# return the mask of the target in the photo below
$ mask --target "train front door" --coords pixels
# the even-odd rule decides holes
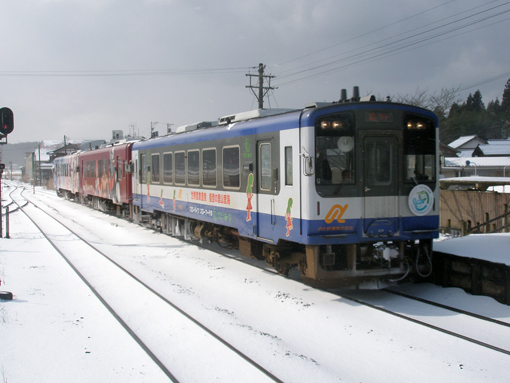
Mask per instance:
[[[363,151],[362,155],[364,172],[363,177],[364,206],[363,221],[364,236],[371,237],[383,237],[392,236],[397,233],[399,227],[398,184],[398,142],[396,137],[392,135],[382,135],[375,133],[371,134],[367,131],[362,138]]]
[[[256,185],[257,210],[256,215],[257,219],[257,223],[256,227],[257,237],[270,240],[274,239],[275,211],[275,206],[276,180],[273,173],[277,173],[272,169],[275,165],[272,153],[272,149],[273,144],[271,140],[257,141],[257,167],[256,175],[257,179],[255,183]]]

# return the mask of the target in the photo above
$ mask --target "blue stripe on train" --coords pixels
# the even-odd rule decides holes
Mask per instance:
[[[328,224],[323,220],[301,220],[293,217],[291,223],[283,216],[272,217],[268,214],[258,213],[251,211],[249,215],[246,210],[239,210],[223,206],[214,206],[180,200],[175,200],[156,197],[148,197],[144,195],[134,194],[133,202],[135,206],[143,206],[142,210],[150,212],[156,210],[229,227],[236,228],[243,237],[257,238],[259,233],[256,226],[259,221],[265,232],[263,237],[276,242],[281,239],[308,245],[327,245],[366,242],[377,240],[406,240],[429,239],[438,237],[439,216],[409,217],[402,217],[399,222],[397,218],[370,219],[347,219],[341,223],[335,222]],[[372,237],[363,236],[370,233]]]

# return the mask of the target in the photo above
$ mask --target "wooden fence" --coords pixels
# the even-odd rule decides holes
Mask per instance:
[[[510,232],[510,193],[485,192],[473,190],[440,190],[440,227],[443,232],[455,235],[466,235],[471,233]]]

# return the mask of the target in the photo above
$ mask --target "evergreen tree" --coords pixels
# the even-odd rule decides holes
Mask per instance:
[[[498,117],[501,113],[501,105],[498,98],[497,97],[495,101],[490,101],[487,107],[487,111],[491,116]]]
[[[507,121],[510,120],[510,78],[506,83],[501,103],[501,112],[503,113],[504,117]]]
[[[461,106],[457,103],[454,103],[451,107],[450,109],[449,116],[454,116],[460,114],[462,110]]]
[[[474,93],[473,98],[473,103],[472,108],[473,106],[473,111],[478,112],[484,112],[485,110],[485,106],[482,100],[482,95],[480,91],[478,90]]]
[[[466,101],[465,106],[465,110],[475,112],[480,112],[485,111],[485,106],[482,101],[482,97],[481,93],[478,89],[473,95],[470,93]]]
[[[471,93],[470,93],[466,101],[463,106],[464,106],[464,110],[469,111],[474,111],[474,99]]]

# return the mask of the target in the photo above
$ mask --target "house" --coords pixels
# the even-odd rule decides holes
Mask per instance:
[[[445,157],[458,157],[460,153],[460,150],[458,149],[453,148],[449,145],[444,144],[440,142],[439,145],[439,150],[440,156]]]
[[[53,163],[53,162],[56,158],[64,156],[71,153],[75,152],[80,149],[80,145],[76,143],[67,143],[63,146],[60,146],[46,153],[49,155],[49,162]]]
[[[473,176],[496,177],[505,177],[510,176],[510,157],[446,157],[442,165],[441,172],[445,178]]]
[[[477,148],[477,146],[481,144],[484,145],[488,143],[487,141],[481,138],[476,135],[472,135],[468,136],[462,136],[447,145],[453,148],[459,150],[459,157],[470,157],[473,155],[473,151]]]
[[[473,152],[473,156],[480,157],[486,157],[490,156],[491,157],[510,156],[510,140],[506,139],[507,140],[488,140],[488,144],[479,144]]]

